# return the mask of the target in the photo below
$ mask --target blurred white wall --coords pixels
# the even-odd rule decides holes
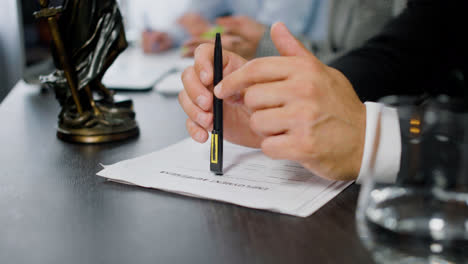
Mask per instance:
[[[154,30],[158,30],[165,31],[173,26],[177,18],[181,16],[186,11],[189,0],[118,0],[124,17],[127,34],[131,35],[135,34],[139,35],[145,28],[146,24]],[[126,36],[130,38],[134,36]]]
[[[23,46],[20,32],[19,21],[20,21],[18,9],[17,9],[19,0],[2,0],[2,6],[0,9],[0,103],[5,96],[20,78],[21,80],[24,63]]]

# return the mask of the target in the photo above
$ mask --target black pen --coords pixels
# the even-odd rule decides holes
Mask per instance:
[[[223,101],[215,96],[213,94],[213,108],[214,120],[213,129],[211,137],[210,165],[210,170],[217,175],[223,175]],[[221,38],[219,33],[217,33],[216,38],[214,52],[214,77],[213,82],[214,88],[223,78],[223,72],[222,51]]]

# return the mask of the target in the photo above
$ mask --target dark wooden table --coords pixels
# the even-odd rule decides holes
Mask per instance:
[[[145,93],[128,93],[134,100],[141,131],[140,138],[124,142],[100,145],[76,145],[59,141],[55,135],[56,124],[59,107],[52,93],[41,94],[37,87],[19,83],[0,106],[0,263],[80,263],[304,263],[372,263],[370,256],[361,243],[356,231],[354,216],[359,187],[353,185],[313,215],[305,219],[239,207],[223,203],[190,198],[153,190],[107,182],[96,174],[101,168],[100,163],[109,164],[158,150],[188,136],[184,127],[185,115],[179,107],[176,97],[164,97],[153,91]]]

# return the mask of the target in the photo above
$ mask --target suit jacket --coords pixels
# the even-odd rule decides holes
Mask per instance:
[[[401,11],[399,7],[401,2],[407,2],[404,0],[330,0],[330,10],[327,39],[322,42],[317,42],[312,39],[312,49],[316,56],[326,63],[344,54],[349,51],[362,45],[373,36],[380,32],[385,25]]]
[[[361,47],[348,53],[332,62],[331,66],[343,72],[353,85],[355,90],[363,101],[374,100],[387,95],[396,94],[403,95],[430,94],[446,94],[454,96],[466,96],[466,83],[463,82],[468,72],[468,0],[409,0],[408,6],[403,13],[386,26],[381,33],[371,39]]]

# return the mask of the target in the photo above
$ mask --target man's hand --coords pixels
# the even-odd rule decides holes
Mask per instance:
[[[168,50],[173,46],[173,42],[169,35],[168,34],[164,32],[152,31],[144,31],[142,34],[142,43],[143,51],[146,53],[158,53],[163,52]]]
[[[208,131],[211,131],[213,127],[213,115],[212,111],[213,101],[213,57],[214,45],[210,44],[203,44],[195,50],[195,65],[186,69],[182,75],[182,79],[185,89],[179,95],[179,101],[182,107],[188,116],[186,123],[187,129],[192,138],[201,143],[205,142],[208,138]],[[250,114],[244,106],[233,97],[230,103],[225,103],[223,111],[224,117],[224,138],[229,141],[234,143],[256,148],[259,148],[263,139],[250,129],[249,122]],[[226,76],[238,69],[248,61],[235,54],[223,49],[223,74]]]
[[[266,28],[265,26],[246,16],[233,16],[229,17],[225,17],[217,19],[217,24],[224,28],[224,32],[222,35],[222,40],[223,48],[238,54],[247,59],[251,59],[254,58],[258,45],[264,33]],[[200,45],[204,43],[214,43],[214,39],[207,39],[200,37],[194,37],[184,44],[186,51],[184,56],[193,56],[195,49]]]
[[[232,53],[226,53],[225,60],[226,64],[224,80],[213,90],[217,97],[225,100],[225,106],[229,111],[225,111],[225,131],[226,139],[238,144],[250,146],[260,146],[263,152],[271,158],[297,161],[312,172],[322,177],[337,180],[348,180],[355,179],[359,172],[363,153],[366,119],[365,106],[361,103],[346,77],[338,71],[323,64],[309,52],[294,38],[283,24],[279,23],[272,27],[272,39],[282,56],[257,59],[247,63]],[[208,137],[207,131],[212,124],[211,106],[205,105],[206,108],[194,107],[197,98],[202,94],[208,96],[211,76],[213,46],[203,46],[197,50],[195,69],[189,70],[184,75],[185,91],[181,93],[181,104],[189,116],[188,125],[189,132],[197,141],[204,142]],[[200,109],[205,109],[206,119],[199,119]],[[238,115],[231,112],[235,109],[243,115]],[[212,104],[211,97],[208,103]]]

